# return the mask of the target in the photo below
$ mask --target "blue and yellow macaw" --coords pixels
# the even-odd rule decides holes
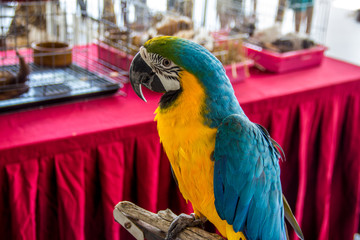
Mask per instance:
[[[162,36],[154,38],[145,43],[133,60],[130,69],[130,81],[134,90],[141,99],[145,100],[141,90],[141,84],[154,91],[163,93],[156,111],[156,119],[159,136],[169,160],[180,190],[184,198],[192,203],[195,216],[189,218],[182,215],[171,224],[167,238],[172,239],[184,227],[182,221],[186,222],[191,219],[188,223],[206,219],[213,223],[220,233],[229,240],[286,239],[287,234],[284,222],[284,212],[300,237],[304,237],[282,194],[279,163],[280,154],[273,141],[265,129],[249,120],[237,101],[231,84],[221,63],[205,48],[191,41],[175,37]]]

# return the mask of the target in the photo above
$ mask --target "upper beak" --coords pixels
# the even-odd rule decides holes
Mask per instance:
[[[135,55],[135,56],[130,66],[129,76],[131,85],[135,92],[140,98],[146,102],[145,96],[144,98],[141,88],[141,85],[143,85],[149,89],[156,92],[165,92],[165,89],[161,81],[157,75],[156,74],[148,65],[143,59],[140,54],[140,52]]]

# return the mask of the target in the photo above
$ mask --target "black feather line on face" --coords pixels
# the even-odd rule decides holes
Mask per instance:
[[[166,92],[161,98],[159,104],[159,105],[161,109],[165,109],[172,105],[178,97],[182,92],[182,88],[178,89],[180,90]]]

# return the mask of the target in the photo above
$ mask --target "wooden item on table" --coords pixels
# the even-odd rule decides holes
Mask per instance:
[[[160,211],[156,214],[148,211],[130,202],[124,201],[116,205],[113,213],[115,220],[123,226],[130,233],[138,240],[144,240],[142,239],[153,240],[159,240],[164,239],[172,221],[173,221],[176,216],[170,209]],[[223,238],[216,234],[208,232],[202,229],[195,227],[189,227],[179,234],[178,239],[187,240],[203,240],[207,239],[212,240],[222,240]]]
[[[72,48],[68,43],[60,42],[41,42],[37,43],[32,43],[32,47],[34,54],[34,63],[35,63],[41,66],[54,67],[64,67],[70,65],[72,62]]]
[[[22,56],[17,52],[16,53],[19,59],[19,63],[20,67],[19,71],[16,76],[12,73],[8,71],[0,71],[0,100],[3,100],[13,98],[22,94],[28,91],[29,89],[28,85],[26,83],[30,71],[29,67]]]
[[[173,35],[178,32],[182,30],[188,30],[193,29],[193,24],[190,18],[186,17],[180,17],[170,16],[166,15],[161,22],[157,23],[156,27],[157,33],[157,34],[162,35]]]

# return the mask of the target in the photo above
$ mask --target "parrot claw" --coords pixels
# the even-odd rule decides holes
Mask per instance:
[[[189,215],[182,213],[173,220],[170,226],[166,236],[165,240],[175,240],[178,234],[183,231],[186,227],[193,227],[201,225],[202,226],[204,222],[201,218],[195,218],[195,214],[193,213]]]

